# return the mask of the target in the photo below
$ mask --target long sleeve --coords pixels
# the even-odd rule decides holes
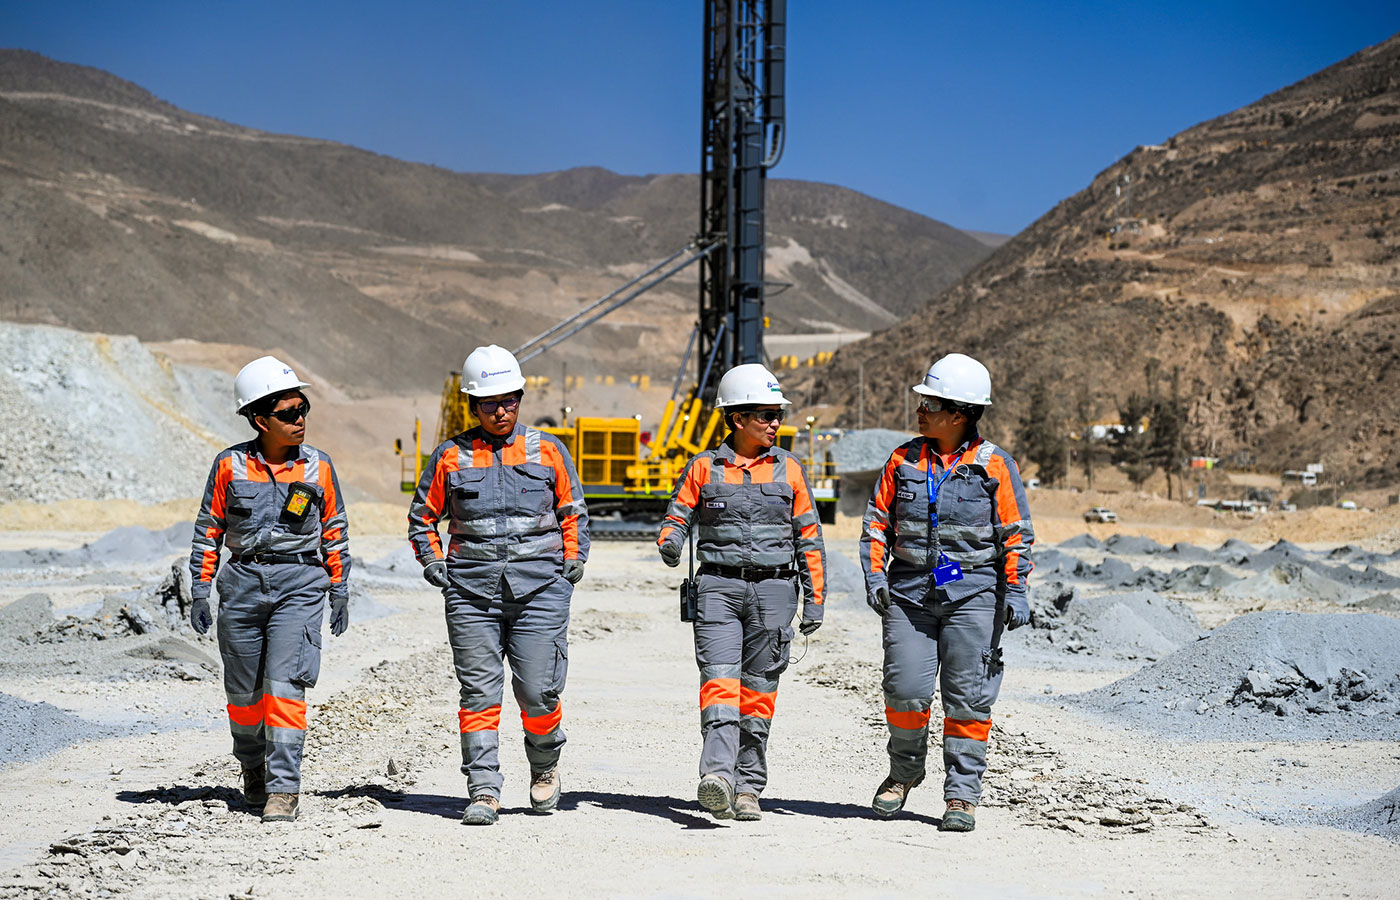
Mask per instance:
[[[1009,593],[1025,593],[1033,565],[1030,554],[1035,539],[1024,487],[1015,461],[1000,451],[989,462],[989,473],[998,483],[993,499],[993,531],[1001,564],[999,575]]]
[[[555,511],[563,536],[563,559],[576,559],[581,562],[586,562],[590,548],[589,521],[583,490],[571,457],[561,444],[553,440],[546,440],[541,443],[541,452],[555,471]]]
[[[348,581],[352,563],[349,551],[349,538],[348,519],[334,467],[326,457],[320,476],[323,499],[321,523],[321,547],[331,581],[330,594],[332,598],[345,597],[348,592]]]
[[[699,502],[700,486],[708,480],[712,461],[709,457],[699,455],[692,458],[677,480],[667,512],[662,522],[657,541],[658,546],[670,542],[683,547],[689,535],[690,521]]]
[[[455,443],[448,442],[436,448],[422,474],[411,503],[408,515],[408,536],[415,555],[421,564],[425,566],[434,561],[444,559],[444,554],[441,538],[437,530],[437,524],[445,511],[447,498],[447,473],[455,470],[458,448]]]
[[[194,599],[206,599],[210,596],[212,585],[217,569],[226,526],[225,510],[226,490],[232,474],[232,462],[226,451],[216,458],[209,475],[194,529],[190,562],[191,580],[191,594]]]
[[[796,550],[796,560],[805,598],[803,620],[819,620],[823,618],[826,574],[824,544],[821,532],[819,515],[815,507],[805,470],[796,458],[786,457],[786,479],[794,493],[792,513],[794,546]]]
[[[890,514],[896,491],[895,467],[898,463],[896,457],[902,455],[902,450],[896,450],[885,464],[880,478],[874,487],[864,515],[860,543],[860,556],[868,592],[887,584],[886,566],[892,534]]]

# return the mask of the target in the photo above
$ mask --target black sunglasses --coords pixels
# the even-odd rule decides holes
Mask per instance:
[[[778,410],[758,410],[746,414],[767,423],[776,421],[781,423],[785,417],[785,411],[780,409]]]
[[[937,413],[943,411],[955,412],[959,411],[958,407],[943,398],[931,397],[927,397],[919,403],[919,408],[928,413]]]
[[[514,411],[518,408],[521,398],[518,396],[513,396],[503,400],[482,400],[478,401],[477,406],[479,411],[487,415],[493,415],[500,407],[508,412]]]
[[[268,414],[286,424],[293,424],[304,417],[309,414],[309,403],[304,403],[296,406],[273,411]]]

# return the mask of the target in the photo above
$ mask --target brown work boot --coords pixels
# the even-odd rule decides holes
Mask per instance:
[[[532,810],[539,812],[551,812],[557,807],[561,794],[561,781],[557,764],[555,767],[546,772],[532,772],[530,791],[530,799]]]
[[[912,782],[902,782],[888,776],[879,787],[872,801],[872,810],[881,817],[891,817],[903,809],[909,792],[923,782],[922,776]]]
[[[497,822],[501,805],[499,799],[493,796],[484,794],[474,798],[464,812],[462,823],[469,825],[491,825]]]
[[[267,797],[262,818],[262,822],[294,822],[299,815],[299,795],[295,793],[272,793]]]
[[[745,821],[756,821],[762,819],[762,813],[757,795],[745,792],[738,794],[734,804],[734,812],[736,820]]]
[[[948,799],[945,813],[939,824],[939,831],[962,832],[969,832],[975,829],[975,805],[967,801],[959,799]]]
[[[251,809],[261,808],[266,804],[268,797],[265,784],[266,780],[266,766],[260,765],[253,768],[247,768],[242,770],[243,788],[243,797],[246,806]]]
[[[701,777],[697,790],[697,799],[701,806],[708,811],[714,819],[725,820],[734,818],[734,788],[721,776],[714,774],[707,774]]]

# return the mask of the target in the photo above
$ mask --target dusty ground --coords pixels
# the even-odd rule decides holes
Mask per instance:
[[[1391,896],[1400,870],[1400,848],[1386,840],[1304,823],[1316,812],[1369,800],[1400,783],[1400,747],[1380,742],[1177,743],[1150,738],[1092,719],[1058,701],[1126,674],[1027,668],[1011,658],[992,743],[989,799],[971,836],[940,835],[934,826],[942,808],[936,787],[916,790],[906,814],[891,822],[873,819],[866,804],[884,772],[876,619],[860,604],[834,604],[826,626],[784,680],[771,749],[772,777],[762,823],[715,823],[693,801],[698,735],[695,671],[687,629],[673,615],[674,577],[640,544],[599,544],[575,599],[566,710],[565,797],[560,811],[546,818],[525,813],[526,770],[509,698],[503,722],[506,815],[494,829],[467,829],[456,822],[465,802],[455,729],[456,698],[438,596],[420,582],[374,582],[373,595],[398,613],[354,624],[343,638],[328,639],[321,684],[313,691],[303,819],[291,827],[265,828],[240,807],[217,679],[120,681],[92,667],[92,656],[73,644],[54,645],[55,664],[36,675],[6,670],[0,689],[116,728],[140,720],[140,733],[82,743],[36,761],[0,768],[0,896],[267,897],[305,895],[448,896],[463,892],[709,896],[719,871],[727,884],[761,883],[775,895],[833,893],[879,896],[907,892],[914,872],[935,870],[946,884],[973,883],[992,896]],[[0,603],[39,588],[76,605],[105,581],[124,588],[122,570],[72,583],[61,570],[0,573]],[[394,509],[365,507],[355,551],[371,561],[399,548]],[[1075,819],[1087,796],[1103,793],[1122,809],[1122,826]],[[92,535],[11,531],[5,546],[77,546]]]

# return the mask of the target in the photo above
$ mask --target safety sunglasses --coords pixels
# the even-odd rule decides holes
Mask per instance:
[[[517,396],[513,396],[503,400],[479,400],[477,405],[480,412],[489,415],[496,413],[498,409],[503,409],[508,412],[514,411],[518,408],[521,398]]]
[[[299,405],[279,410],[272,411],[269,415],[286,424],[293,424],[304,417],[309,414],[309,403],[304,403]]]
[[[771,423],[776,421],[781,423],[785,417],[785,410],[758,410],[747,414],[766,423]]]
[[[931,414],[945,411],[956,412],[958,408],[943,398],[931,397],[927,397],[919,403],[919,408],[925,412]]]

